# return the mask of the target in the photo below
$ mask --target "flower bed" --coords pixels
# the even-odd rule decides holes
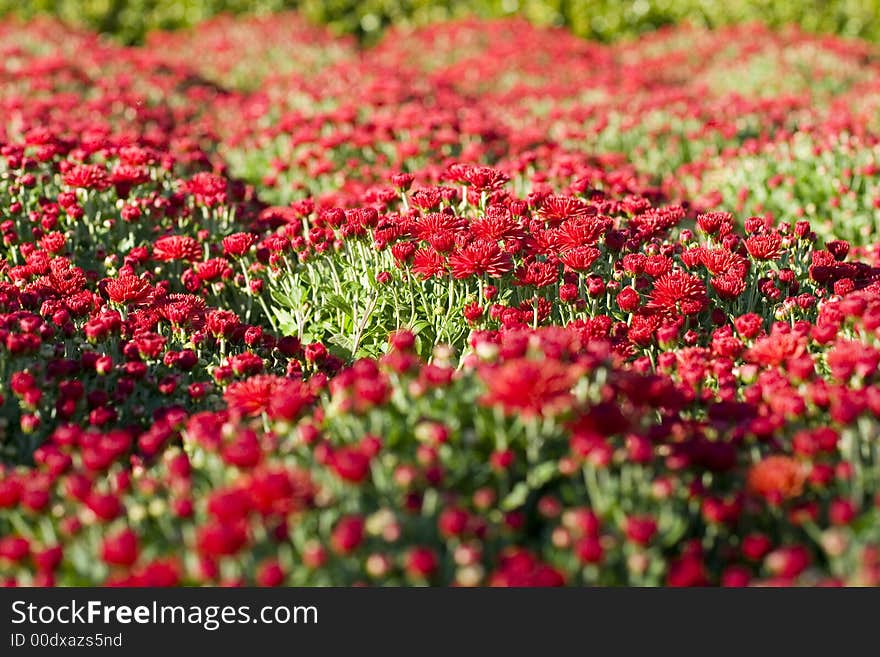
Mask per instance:
[[[864,44],[750,27],[710,33],[684,27],[630,44],[601,46],[521,23],[461,22],[390,37],[366,53],[287,16],[275,21],[218,21],[184,36],[155,35],[144,49],[119,48],[48,22],[3,27],[0,106],[7,117],[0,148],[0,256],[0,573],[9,584],[75,585],[278,584],[634,585],[880,584],[880,270],[876,267],[877,125],[868,91],[878,78],[873,52]]]

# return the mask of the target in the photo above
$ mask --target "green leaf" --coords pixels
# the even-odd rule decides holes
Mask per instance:
[[[527,477],[527,481],[530,488],[535,490],[540,488],[552,480],[558,473],[558,466],[556,462],[545,462],[537,466],[530,471]]]
[[[518,482],[513,489],[501,502],[500,508],[504,511],[510,511],[521,507],[525,502],[530,491],[529,485],[525,482]]]

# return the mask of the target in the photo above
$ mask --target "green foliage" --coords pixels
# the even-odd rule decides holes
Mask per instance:
[[[684,20],[711,26],[759,20],[773,26],[795,23],[810,31],[827,32],[875,40],[880,38],[880,23],[873,18],[880,14],[880,0],[732,0],[725,2],[710,0],[223,0],[34,0],[23,3],[18,0],[0,0],[0,13],[26,17],[46,13],[114,35],[127,42],[138,42],[152,29],[173,29],[190,26],[220,13],[261,13],[289,8],[298,9],[313,20],[326,24],[338,32],[351,33],[369,41],[390,25],[414,25],[469,14],[491,17],[521,15],[539,24],[565,25],[581,36],[606,40],[632,36]]]

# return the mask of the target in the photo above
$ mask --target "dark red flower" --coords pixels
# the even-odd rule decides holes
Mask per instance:
[[[654,281],[653,288],[649,295],[650,302],[649,306],[662,312],[673,315],[681,314],[688,315],[698,314],[708,306],[708,298],[705,286],[701,280],[692,275],[681,272],[671,272],[660,277]]]

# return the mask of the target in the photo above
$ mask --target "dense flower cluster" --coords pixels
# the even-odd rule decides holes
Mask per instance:
[[[459,22],[390,36],[366,53],[286,15],[278,19],[218,20],[184,35],[154,35],[145,48],[120,48],[52,23],[0,26],[0,108],[7,117],[0,138],[0,578],[17,585],[331,584],[614,585],[880,584],[880,270],[877,266],[876,62],[864,44],[750,27],[711,33],[683,27],[629,44],[602,46],[520,23]]]

